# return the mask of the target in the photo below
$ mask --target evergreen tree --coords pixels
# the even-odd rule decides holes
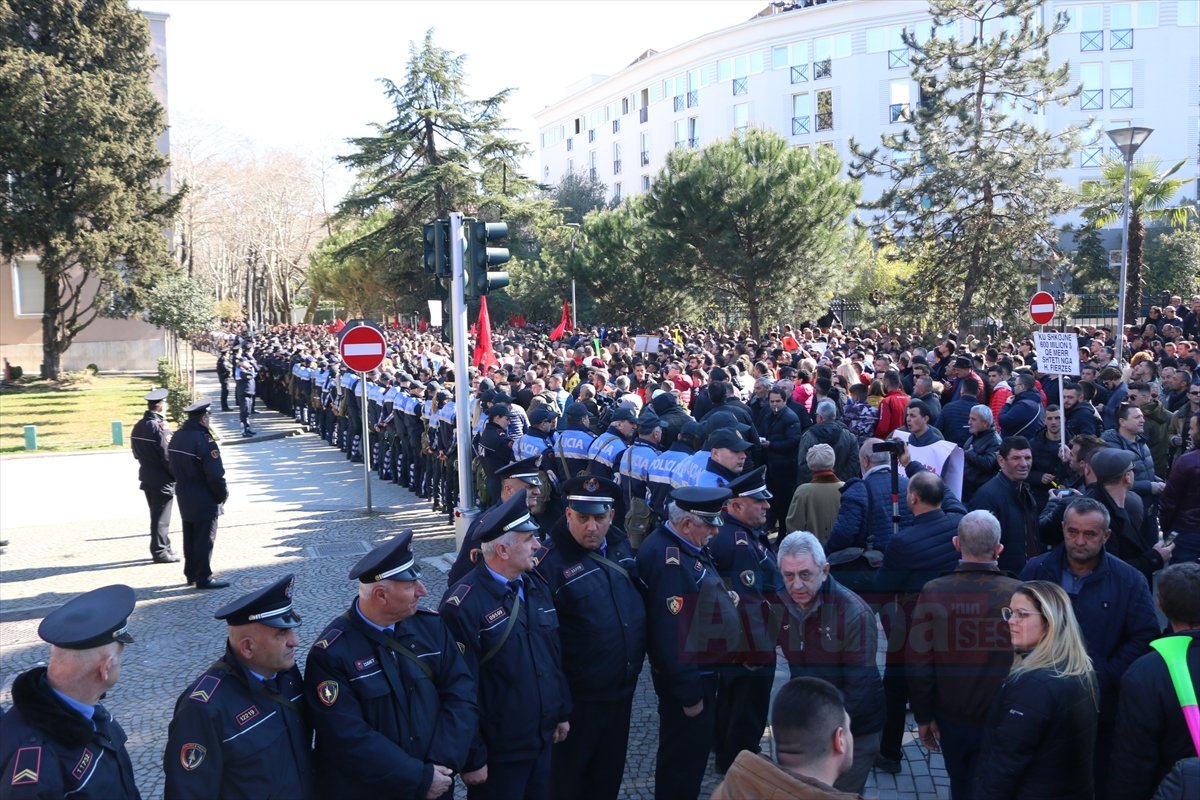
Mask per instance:
[[[1147,249],[1147,291],[1152,298],[1162,294],[1181,296],[1186,304],[1192,295],[1200,294],[1200,231],[1193,227],[1185,229],[1172,231],[1151,237]]]
[[[1073,289],[1075,293],[1112,295],[1116,292],[1117,274],[1109,262],[1108,250],[1104,245],[1097,228],[1089,225],[1075,231],[1075,251],[1070,254],[1068,268],[1072,278]]]
[[[785,139],[774,132],[751,128],[743,135],[719,141],[699,151],[680,149],[669,153],[666,166],[646,196],[647,221],[659,232],[660,262],[687,276],[691,285],[732,298],[746,314],[753,336],[761,335],[764,321],[820,312],[831,297],[833,281],[848,251],[848,219],[860,196],[859,182],[841,178],[842,163],[832,148],[818,147],[813,151],[790,147]]]
[[[1051,103],[1065,104],[1078,90],[1067,89],[1068,65],[1053,67],[1049,59],[1049,39],[1068,24],[1062,13],[1046,28],[1038,24],[1041,0],[930,0],[933,26],[928,37],[903,34],[921,97],[904,131],[882,136],[882,146],[868,151],[852,140],[852,176],[880,175],[892,183],[869,208],[880,212],[871,225],[877,234],[889,228],[907,261],[907,251],[919,252],[919,267],[904,287],[900,302],[913,311],[922,310],[938,325],[956,328],[963,336],[977,316],[1016,320],[1032,286],[1058,241],[1052,218],[1072,207],[1072,197],[1060,180],[1049,177],[1054,170],[1067,166],[1077,128],[1051,133],[1038,124],[1039,110]],[[946,36],[946,26],[961,28],[961,35]]]
[[[148,289],[171,268],[171,256],[163,232],[177,212],[182,193],[168,195],[160,184],[169,162],[156,143],[165,128],[164,111],[151,92],[150,81],[154,66],[147,21],[122,0],[6,0],[0,12],[0,221],[0,251],[6,258],[29,254],[37,257],[44,284],[43,337],[44,370],[51,379],[59,377],[63,351],[99,316],[127,316],[144,308]]]
[[[561,210],[564,223],[581,224],[585,215],[594,210],[606,208],[607,186],[597,178],[584,173],[571,171],[565,174],[551,193],[551,199],[555,207]]]
[[[1192,179],[1173,177],[1186,165],[1186,160],[1181,160],[1168,170],[1160,171],[1160,162],[1155,158],[1136,161],[1130,169],[1128,244],[1125,319],[1130,322],[1142,316],[1142,298],[1146,283],[1144,266],[1146,237],[1146,223],[1161,220],[1178,227],[1184,226],[1195,211],[1193,206],[1170,206],[1179,192]],[[1084,217],[1092,226],[1101,227],[1123,220],[1125,165],[1123,160],[1108,158],[1102,165],[1102,181],[1088,185],[1083,194]]]
[[[412,312],[421,308],[428,293],[420,261],[423,224],[457,211],[491,221],[503,219],[513,228],[520,228],[518,208],[537,186],[516,171],[520,160],[527,154],[527,146],[508,136],[501,110],[511,92],[510,88],[477,101],[465,96],[464,58],[435,45],[431,29],[420,45],[412,43],[403,83],[381,80],[396,115],[388,123],[375,125],[375,135],[350,139],[355,151],[338,159],[357,173],[354,187],[338,208],[339,219],[362,219],[381,209],[388,216],[381,226],[372,226],[337,252],[338,257],[358,256],[369,260],[382,274],[380,280],[393,287]],[[516,234],[514,241],[521,243],[528,239]]]

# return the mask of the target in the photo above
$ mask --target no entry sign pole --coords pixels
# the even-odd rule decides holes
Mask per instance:
[[[379,367],[383,360],[386,344],[386,339],[382,331],[372,323],[359,320],[348,324],[340,334],[339,348],[343,362],[350,368],[359,374],[359,382],[357,388],[361,390],[361,445],[363,456],[364,482],[367,512],[372,513],[372,502],[370,472],[371,466],[371,453],[367,412],[367,390],[366,383],[367,373]]]

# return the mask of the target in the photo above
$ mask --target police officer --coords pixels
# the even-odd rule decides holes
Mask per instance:
[[[621,407],[615,410],[612,415],[612,421],[607,430],[596,437],[589,449],[590,462],[589,473],[611,479],[617,472],[619,459],[631,441],[636,427],[637,417],[631,409]]]
[[[480,455],[486,479],[487,500],[492,504],[499,502],[500,479],[497,475],[497,471],[507,464],[514,460],[510,439],[507,432],[511,413],[511,408],[507,404],[497,403],[488,408],[486,413],[488,422],[480,436]]]
[[[467,767],[468,750],[479,726],[475,684],[458,647],[434,612],[419,608],[420,599],[427,595],[411,546],[414,533],[407,529],[368,553],[350,571],[349,578],[359,580],[358,595],[348,610],[332,621],[309,651],[306,668],[306,700],[314,718],[319,795],[325,797],[435,798],[452,796],[453,774]],[[476,780],[468,771],[463,780]]]
[[[512,462],[499,470],[496,475],[501,480],[499,502],[507,500],[518,492],[524,490],[528,508],[531,514],[539,499],[542,488],[536,456]],[[447,584],[457,583],[477,563],[481,555],[478,533],[483,515],[479,515],[469,526],[455,561],[447,574]]]
[[[303,680],[295,659],[298,644],[295,629],[301,621],[293,606],[294,575],[288,575],[224,606],[213,615],[228,624],[225,653],[177,698],[163,758],[166,800],[222,798],[305,800],[313,795],[312,732],[303,698]]]
[[[217,529],[218,518],[228,497],[228,490],[219,448],[209,429],[210,415],[210,401],[199,401],[185,408],[188,418],[172,438],[169,447],[169,464],[177,482],[176,490],[183,525],[184,571],[187,583],[199,589],[219,589],[228,587],[228,582],[212,580],[210,560]]]
[[[649,486],[651,462],[659,453],[658,446],[662,439],[663,430],[667,424],[651,411],[647,411],[637,421],[638,436],[619,458],[617,480],[621,490],[619,497],[618,508],[624,511],[623,526],[629,536],[632,547],[636,550],[644,539],[656,525],[655,516],[649,504],[650,495]]]
[[[562,669],[557,614],[545,582],[533,572],[537,527],[529,513],[524,492],[520,492],[484,514],[480,523],[479,536],[483,558],[459,583],[448,590],[440,606],[442,618],[477,679],[480,708],[480,735],[472,748],[471,765],[485,768],[486,782],[469,789],[468,797],[489,800],[543,800],[548,797],[552,745],[566,739],[569,732],[570,695]]]
[[[536,569],[547,582],[557,610],[564,671],[572,695],[571,735],[552,749],[551,797],[612,800],[619,795],[625,766],[633,696],[645,655],[646,613],[636,580],[634,557],[627,536],[612,522],[619,489],[613,481],[583,474],[563,484],[566,513],[551,532]]]
[[[229,412],[231,409],[228,402],[229,398],[229,382],[232,372],[232,361],[228,349],[222,349],[219,354],[216,365],[216,371],[221,388],[221,403],[222,411]]]
[[[656,800],[693,800],[698,797],[714,737],[717,667],[741,638],[735,595],[724,586],[705,547],[722,522],[721,508],[730,495],[728,488],[683,487],[673,490],[667,518],[649,536],[637,553],[637,574],[643,585],[647,614],[649,654],[660,719],[654,794]]]
[[[242,358],[237,364],[234,373],[236,382],[235,397],[239,410],[239,420],[242,427],[242,436],[247,437],[255,435],[249,424],[249,418],[253,411],[253,405],[256,388],[256,375],[257,367],[248,356]]]
[[[734,478],[728,487],[732,494],[725,506],[722,526],[708,546],[717,571],[739,596],[738,610],[743,634],[742,651],[731,655],[719,674],[716,716],[716,770],[725,774],[741,750],[759,753],[759,743],[766,725],[775,670],[775,647],[784,611],[777,598],[784,584],[765,529],[772,497],[766,486],[767,467],[763,466]]]
[[[150,552],[154,563],[176,563],[181,559],[172,551],[169,535],[170,522],[175,490],[175,480],[170,469],[168,453],[168,428],[163,415],[165,402],[169,393],[167,389],[161,388],[152,391],[145,396],[148,407],[143,416],[134,426],[131,433],[131,448],[139,466],[140,486],[146,497],[150,513]]]
[[[741,473],[746,462],[746,452],[751,448],[751,444],[730,429],[721,429],[711,433],[705,444],[710,456],[703,471],[700,475],[696,485],[703,487],[727,487]]]
[[[690,419],[682,428],[675,440],[667,450],[656,455],[651,462],[649,473],[650,506],[659,519],[665,519],[667,505],[673,485],[673,475],[680,465],[700,447],[704,437],[702,425]]]
[[[590,429],[589,423],[590,415],[586,406],[581,403],[570,403],[565,411],[566,427],[556,435],[555,454],[564,479],[569,479],[587,470],[590,463],[588,456],[591,445],[595,438]]]
[[[47,616],[38,627],[38,636],[51,645],[48,666],[34,668],[17,676],[12,685],[13,707],[0,724],[0,791],[6,799],[71,797],[77,800],[136,800],[140,798],[126,746],[126,734],[100,702],[120,676],[124,646],[135,641],[126,628],[135,604],[135,592],[128,586],[112,585],[81,594]]]

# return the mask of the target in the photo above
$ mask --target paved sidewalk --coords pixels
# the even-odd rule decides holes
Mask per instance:
[[[200,392],[217,400],[214,427],[220,436],[231,496],[221,521],[213,558],[215,574],[233,584],[229,589],[202,593],[185,587],[180,565],[150,563],[148,547],[148,513],[137,485],[136,463],[128,451],[0,461],[0,536],[12,542],[0,559],[0,704],[10,705],[12,679],[22,671],[45,662],[49,648],[36,637],[37,624],[48,611],[80,592],[119,581],[135,588],[139,601],[129,627],[137,641],[127,649],[121,681],[106,702],[127,732],[139,787],[146,800],[161,798],[163,746],[175,699],[208,664],[222,653],[225,626],[211,616],[220,605],[289,571],[297,574],[296,605],[306,621],[301,629],[301,665],[311,641],[354,597],[354,583],[345,577],[352,563],[392,533],[411,527],[417,533],[415,549],[423,564],[432,608],[445,590],[445,555],[453,549],[453,532],[428,504],[399,487],[372,479],[374,514],[365,514],[362,468],[310,433],[295,434],[296,423],[264,408],[253,418],[254,438],[241,439],[236,412],[219,412],[219,387],[211,370],[198,374]],[[624,793],[627,798],[651,798],[657,724],[654,696],[646,669],[638,687]],[[885,798],[948,798],[947,780],[938,755],[928,760],[909,742],[904,772],[897,777],[876,773],[865,794]],[[182,538],[176,509],[171,537],[178,549]],[[710,774],[703,797],[719,780]]]

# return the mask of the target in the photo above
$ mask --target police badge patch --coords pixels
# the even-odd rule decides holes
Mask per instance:
[[[665,599],[668,611],[673,615],[678,615],[683,607],[683,598],[680,596],[672,596]]]
[[[192,771],[199,767],[206,755],[207,749],[203,746],[197,743],[187,743],[181,748],[180,757],[180,761],[183,768],[188,771]]]
[[[739,577],[744,586],[749,588],[754,586],[756,578],[755,573],[751,570],[746,570],[740,573]]]
[[[332,707],[336,702],[340,688],[338,682],[331,680],[326,680],[318,684],[316,688],[318,698],[322,704],[328,707]]]
[[[74,768],[71,773],[76,780],[80,780],[86,772],[88,767],[92,762],[94,755],[91,750],[84,748],[79,761]]]

